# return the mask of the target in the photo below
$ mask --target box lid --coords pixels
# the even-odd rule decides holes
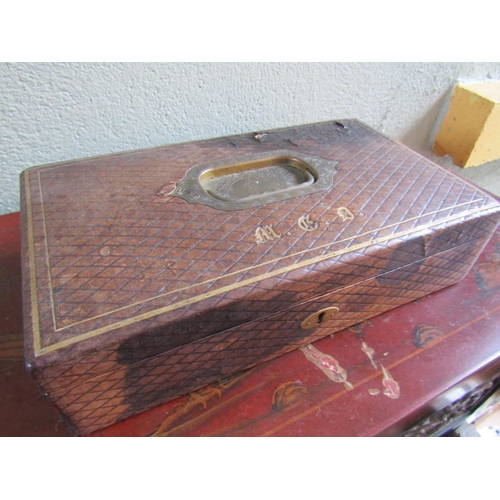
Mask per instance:
[[[336,282],[319,278],[326,268],[343,276],[344,284],[387,269],[387,255],[380,262],[380,269],[363,270],[363,256],[383,253],[382,249],[401,248],[401,244],[482,215],[499,213],[499,203],[480,190],[395,141],[390,140],[355,120],[344,120],[174,145],[38,167],[25,171],[22,178],[23,250],[23,272],[27,362],[40,366],[114,346],[128,346],[139,359],[250,320],[254,320],[328,292]],[[191,168],[191,182],[200,183],[201,172],[248,163],[248,158],[276,156],[276,152],[307,162],[319,161],[332,175],[331,186],[293,196],[294,188],[301,189],[309,182],[305,177],[282,198],[260,200],[255,206],[240,206],[238,201],[263,197],[258,193],[231,194],[215,208],[198,199],[189,203],[179,196],[180,187],[187,191],[193,185],[182,181]],[[423,257],[418,249],[392,255],[395,267]],[[445,245],[461,244],[459,231],[455,240],[448,234]],[[272,187],[273,192],[287,192],[287,186]],[[478,228],[474,238],[493,228]],[[344,271],[347,261],[360,264]],[[210,194],[209,179],[203,188]],[[211,198],[225,198],[216,192]]]

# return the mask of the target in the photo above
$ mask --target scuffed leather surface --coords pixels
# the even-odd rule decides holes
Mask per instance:
[[[419,273],[425,259],[472,242],[472,248],[481,248],[498,223],[498,206],[488,196],[414,152],[355,121],[347,120],[272,131],[259,141],[253,134],[196,142],[30,169],[23,178],[23,250],[26,344],[26,357],[38,382],[48,393],[60,392],[96,377],[116,376],[143,361],[199,342],[238,325],[253,324],[296,305],[305,304],[333,291],[419,261]],[[293,149],[339,162],[332,190],[247,211],[222,212],[167,196],[188,168],[198,163],[276,149]],[[42,347],[69,344],[36,358],[33,354],[27,236],[27,192],[32,207],[35,268]],[[255,228],[270,223],[282,237],[265,245],[256,244]],[[434,265],[425,276],[429,283],[428,293],[457,280],[440,274]],[[303,233],[296,221],[305,214],[320,224],[317,231]],[[125,407],[117,419],[140,406],[136,397],[121,394]],[[335,209],[347,206],[356,217],[351,221],[343,221]],[[217,376],[212,368],[194,378],[204,385]],[[273,355],[299,344],[287,336]],[[101,329],[108,331],[80,341],[80,337]],[[252,363],[272,355],[255,352]],[[481,214],[469,215],[470,210],[493,206]],[[437,286],[431,278],[432,273],[444,280]],[[191,390],[188,381],[176,390]],[[245,363],[235,363],[232,370],[242,369]],[[71,412],[58,398],[62,411]],[[374,281],[380,287],[386,276]],[[128,387],[129,373],[121,383]],[[167,313],[154,312],[172,306]],[[165,389],[162,396],[174,397]],[[200,301],[202,294],[214,294]],[[239,288],[229,289],[248,280]]]

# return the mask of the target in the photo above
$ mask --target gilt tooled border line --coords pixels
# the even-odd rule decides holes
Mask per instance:
[[[30,273],[30,284],[32,304],[32,313],[34,344],[34,356],[39,356],[111,331],[206,299],[239,288],[335,257],[353,251],[362,249],[424,230],[451,221],[491,209],[498,205],[493,204],[470,210],[414,228],[378,238],[373,238],[366,242],[361,243],[295,264],[283,267],[277,270],[222,287],[181,301],[128,318],[50,345],[45,347],[41,346],[34,244],[32,203],[30,185],[30,177],[27,172],[26,195],[28,218],[28,234]],[[392,227],[397,226],[432,215],[464,206],[484,202],[488,198],[480,198],[475,200],[433,211],[338,241],[332,242],[256,265],[180,289],[137,302],[109,312],[71,324],[56,331],[64,329],[147,302],[154,300],[172,293],[181,291],[215,281],[288,258],[296,256],[371,234]],[[50,268],[48,257],[48,248],[43,201],[41,203],[49,288],[54,326],[56,327]],[[39,193],[42,197],[41,183]],[[37,172],[40,183],[40,172]]]

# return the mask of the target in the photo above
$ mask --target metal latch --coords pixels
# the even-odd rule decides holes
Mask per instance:
[[[325,308],[318,311],[312,314],[305,319],[300,325],[302,329],[308,329],[317,327],[329,320],[331,316],[339,312],[339,309],[336,307],[328,307],[330,308]]]

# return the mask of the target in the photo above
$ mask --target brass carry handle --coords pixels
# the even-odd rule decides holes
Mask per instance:
[[[174,190],[168,196],[179,197],[190,203],[198,203],[215,209],[227,211],[240,210],[262,206],[267,204],[312,194],[331,187],[337,162],[314,156],[287,150],[278,150],[200,164],[190,168],[182,180],[177,183]]]

